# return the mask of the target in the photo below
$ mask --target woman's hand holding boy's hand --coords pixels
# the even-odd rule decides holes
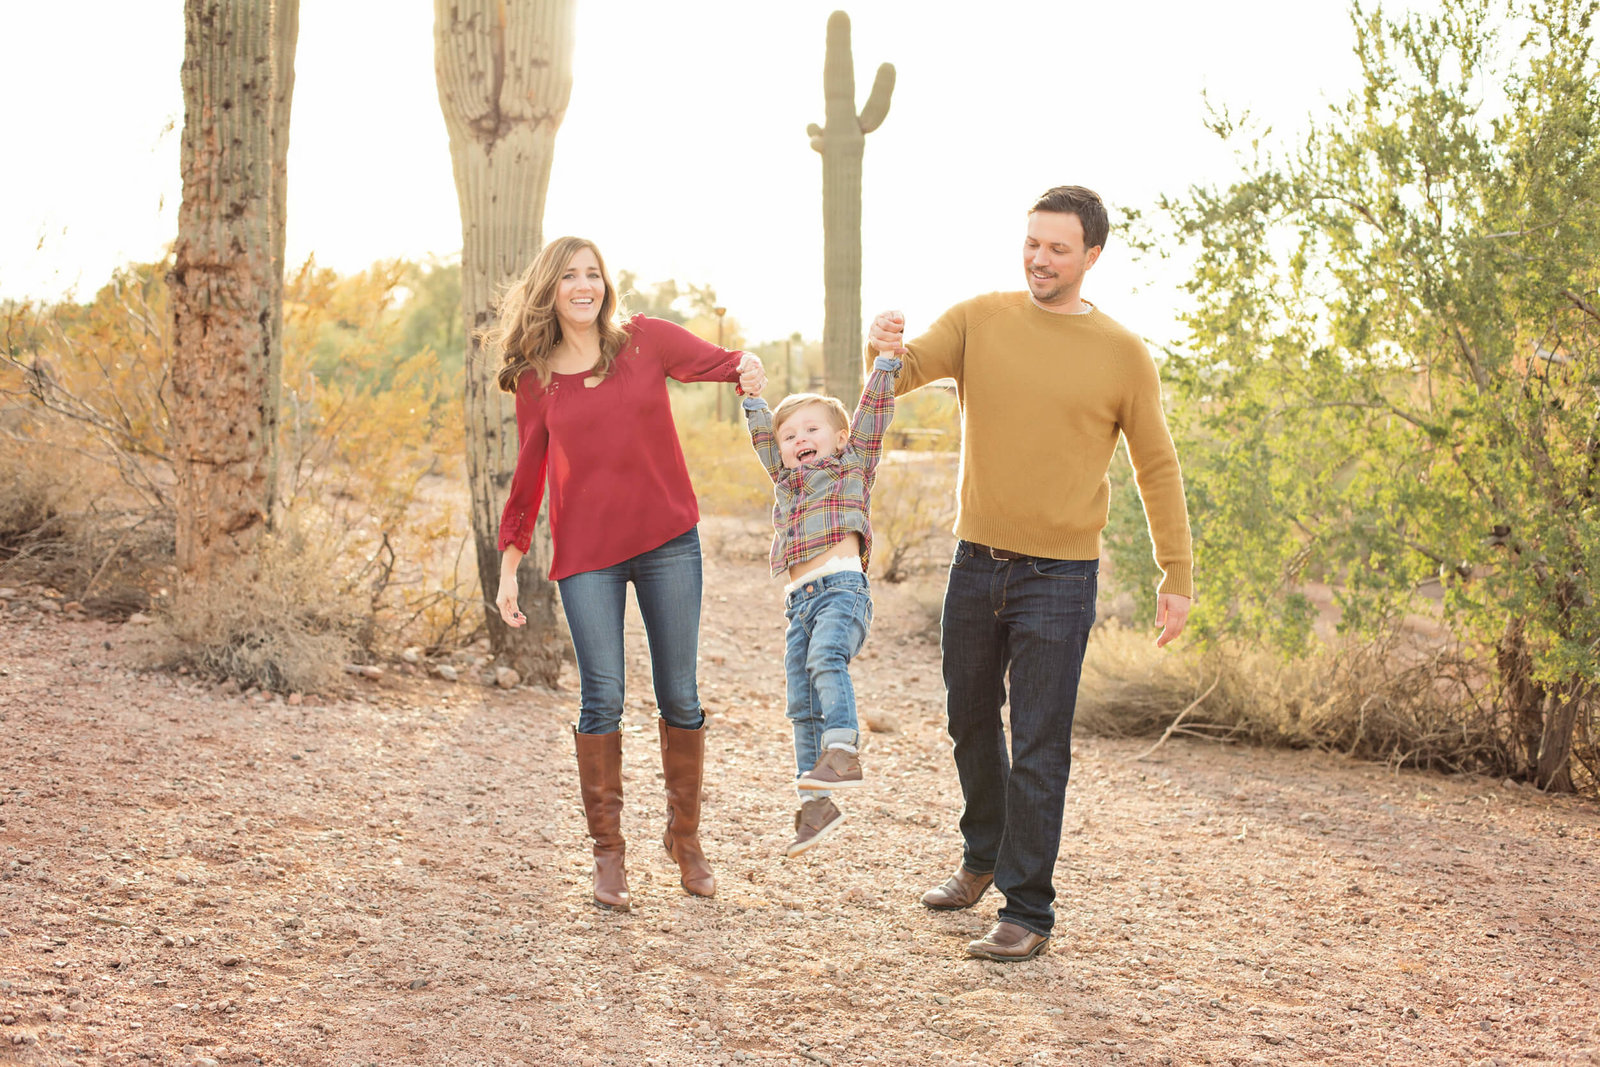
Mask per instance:
[[[766,377],[760,358],[748,353],[743,353],[738,366],[740,392],[748,396],[760,396],[766,384]]]

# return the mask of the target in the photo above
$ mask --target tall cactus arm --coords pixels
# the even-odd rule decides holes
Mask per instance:
[[[853,108],[855,86],[853,59],[850,35],[850,20],[844,11],[835,11],[830,16],[827,25],[824,78],[826,96],[850,100]]]
[[[884,63],[878,68],[873,87],[866,103],[862,109],[859,118],[860,128],[864,134],[873,132],[881,125],[889,109],[891,96],[895,81],[895,70],[892,64]]]
[[[810,145],[815,152],[823,153],[823,130],[816,123],[808,124],[806,131],[810,139]]]

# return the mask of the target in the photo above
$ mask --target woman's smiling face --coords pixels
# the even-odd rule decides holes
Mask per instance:
[[[564,333],[582,332],[594,326],[606,289],[598,259],[592,249],[581,248],[572,255],[558,282],[555,301],[555,313]]]

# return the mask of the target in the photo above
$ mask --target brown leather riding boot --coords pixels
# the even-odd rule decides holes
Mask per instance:
[[[698,838],[698,830],[704,757],[705,725],[696,731],[674,727],[658,719],[665,784],[668,801],[668,819],[663,841],[666,850],[678,862],[683,887],[692,895],[709,897],[715,894],[715,880]]]
[[[621,731],[600,735],[583,734],[573,729],[580,778],[581,792],[595,859],[593,896],[596,903],[607,908],[623,911],[631,909],[624,862],[625,844],[620,829],[620,820],[623,801]]]

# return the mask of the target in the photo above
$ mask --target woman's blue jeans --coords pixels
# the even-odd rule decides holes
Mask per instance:
[[[848,664],[861,650],[871,625],[872,607],[869,584],[863,573],[846,571],[830,574],[808,582],[788,595],[786,603],[787,628],[786,641],[787,716],[792,722],[798,776],[814,768],[828,744],[840,743],[856,746],[859,738],[856,701]],[[805,792],[808,798],[827,796],[826,790]]]
[[[1053,872],[1060,848],[1065,794],[1071,764],[1071,730],[1087,637],[1095,617],[1098,561],[1057,560],[1031,557],[997,561],[986,549],[961,540],[952,561],[943,611],[941,640],[949,732],[965,803],[960,822],[964,843],[963,866],[976,873],[994,872],[994,885],[1007,897],[998,918],[1049,937],[1055,921]],[[1010,742],[1009,749],[1001,710],[1009,695]]]
[[[702,561],[697,527],[655,548],[610,567],[574,574],[557,581],[576,652],[581,687],[579,733],[607,734],[619,731],[625,695],[624,611],[627,586],[631,581],[644,623],[650,652],[655,697],[661,715],[671,726],[696,730],[705,722],[698,695],[696,671],[702,587]]]

